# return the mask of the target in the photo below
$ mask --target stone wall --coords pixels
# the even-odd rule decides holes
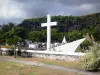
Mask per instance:
[[[22,56],[27,57],[36,57],[45,59],[45,58],[59,60],[65,60],[65,61],[69,60],[73,61],[77,60],[86,53],[72,53],[58,52],[53,52],[39,51],[30,51],[32,52],[28,51],[27,52],[23,52],[22,55]]]
[[[80,59],[80,56],[68,55],[56,54],[48,54],[40,53],[42,54],[38,53],[34,53],[33,52],[32,57],[35,57],[44,58],[42,59],[46,58],[58,60],[69,60],[73,61],[78,59],[79,57]]]

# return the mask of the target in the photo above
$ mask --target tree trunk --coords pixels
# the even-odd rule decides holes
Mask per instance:
[[[0,54],[2,57],[2,50],[0,50]]]
[[[16,58],[16,49],[15,45],[13,45],[14,51],[14,58]]]

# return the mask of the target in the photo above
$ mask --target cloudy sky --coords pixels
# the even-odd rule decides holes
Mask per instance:
[[[100,12],[100,0],[0,0],[0,24],[11,22],[18,23],[22,22],[24,19],[38,17],[46,16],[48,13],[52,15],[52,16],[55,15],[73,15],[75,16],[80,15],[78,16],[83,15],[91,13]]]

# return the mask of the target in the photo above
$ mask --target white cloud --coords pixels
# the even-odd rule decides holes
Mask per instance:
[[[80,7],[80,9],[87,10],[89,10],[93,8],[95,6],[92,4],[82,4]]]
[[[13,18],[25,18],[26,16],[25,12],[22,11],[22,9],[23,5],[21,4],[19,4],[11,0],[5,0],[7,1],[4,0],[4,1],[0,3],[0,18],[4,18],[8,19]]]
[[[92,13],[96,12],[100,12],[100,0],[81,0],[83,1],[77,0],[72,1],[74,0],[1,0],[0,3],[0,24],[10,22],[16,22],[18,23],[27,18],[32,18],[37,17],[46,16],[47,14],[48,13],[54,16],[55,15],[72,15],[76,16]]]
[[[13,0],[1,0],[0,3],[0,7],[5,4],[9,3],[9,2]]]

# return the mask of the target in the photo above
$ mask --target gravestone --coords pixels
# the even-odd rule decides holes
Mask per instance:
[[[32,43],[28,45],[28,48],[34,49],[38,49],[38,44],[36,43]]]

